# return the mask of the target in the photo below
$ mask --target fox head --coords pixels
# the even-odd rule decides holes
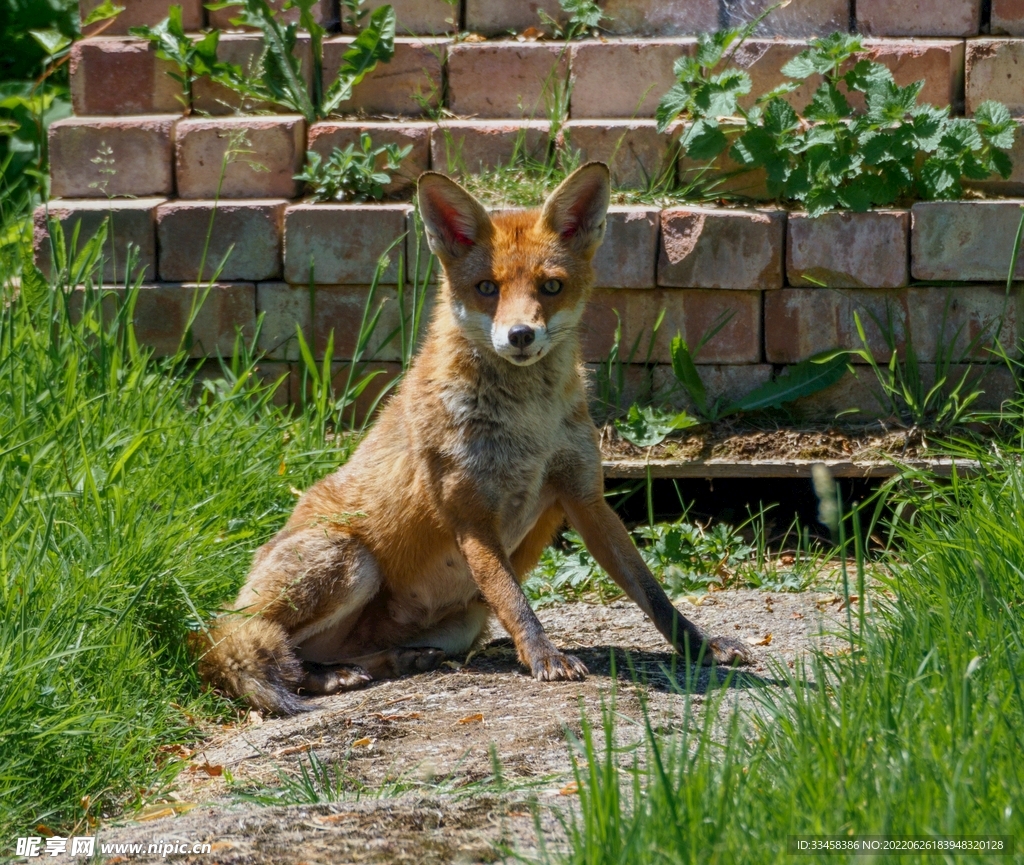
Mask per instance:
[[[578,169],[555,190],[540,209],[488,213],[482,205],[462,187],[442,174],[428,172],[419,177],[418,201],[430,249],[439,257],[447,279],[449,303],[454,319],[468,340],[480,349],[493,352],[514,365],[525,366],[537,362],[574,331],[586,305],[593,277],[591,261],[604,235],[610,187],[608,167],[595,161]]]

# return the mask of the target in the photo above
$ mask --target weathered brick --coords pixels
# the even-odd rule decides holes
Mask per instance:
[[[765,298],[764,322],[766,359],[773,363],[794,363],[820,352],[836,349],[860,350],[866,348],[857,331],[855,314],[859,317],[867,339],[867,347],[876,361],[885,362],[891,356],[890,344],[894,344],[900,356],[906,353],[908,332],[917,358],[926,362],[935,359],[938,349],[962,356],[976,340],[975,355],[984,355],[985,336],[995,336],[995,323],[1002,317],[1001,341],[1009,348],[1015,346],[1020,329],[1019,294],[1004,306],[1004,290],[996,285],[951,288],[929,287],[894,289],[838,289],[796,288],[768,293]],[[855,363],[863,362],[861,358],[853,357]]]
[[[774,36],[797,37],[825,36],[837,31],[847,31],[850,18],[850,0],[793,0],[788,5],[773,10],[760,23],[754,31],[757,36]],[[723,0],[724,27],[737,27],[748,23],[777,3],[777,0]]]
[[[1014,36],[1024,36],[1024,0],[991,0],[990,26],[992,34],[1006,34]]]
[[[186,282],[211,279],[223,260],[223,267],[217,277],[221,280],[259,281],[279,278],[281,273],[281,241],[283,214],[287,201],[274,199],[212,201],[206,200],[168,202],[157,209],[157,235],[159,243],[159,273],[162,280]],[[209,244],[204,264],[203,253],[209,233]]]
[[[715,159],[709,170],[707,160],[694,160],[683,154],[677,158],[677,174],[679,182],[683,187],[694,185],[701,191],[718,194],[729,193],[757,201],[765,201],[774,198],[767,191],[767,175],[764,168],[748,169],[731,158],[730,149],[726,150]],[[685,124],[674,124],[673,134],[680,137],[682,128]]]
[[[371,362],[358,365],[349,385],[353,387],[368,377],[368,383],[350,407],[345,410],[343,421],[359,426],[377,413],[396,392],[394,384],[401,374],[401,364],[393,362]],[[308,376],[304,376],[303,365],[294,363],[290,366],[290,392],[292,405],[301,406],[304,387],[307,400],[312,394],[312,384]],[[340,397],[349,381],[350,363],[331,363],[331,377],[335,398]]]
[[[739,99],[741,107],[750,109],[761,95],[775,89],[784,83],[792,80],[781,72],[783,66],[810,46],[806,39],[781,38],[777,39],[749,39],[736,49],[730,65],[743,70],[750,76],[752,84],[750,92]],[[802,109],[810,102],[821,81],[820,76],[815,75],[803,80],[799,87],[784,97],[794,107]]]
[[[396,15],[396,33],[400,36],[411,35],[443,35],[457,31],[459,27],[460,2],[449,3],[445,0],[388,0],[388,5],[392,6]],[[368,0],[363,7],[371,12],[381,5],[385,5],[384,0]],[[343,23],[342,30],[346,33],[351,32],[351,26]]]
[[[1006,280],[1023,200],[986,201],[920,202],[913,205],[911,212],[911,272],[914,278],[924,280],[989,281]],[[1024,255],[1018,261],[1015,278],[1024,278]]]
[[[654,36],[674,36],[713,32],[719,29],[719,0],[603,0],[601,6],[607,18],[600,24],[604,31],[621,35]]]
[[[963,40],[950,39],[908,40],[898,39],[864,39],[864,51],[857,58],[871,59],[883,64],[892,72],[895,82],[900,86],[907,86],[918,81],[925,81],[918,101],[942,107],[949,105],[954,112],[962,112],[963,106],[965,56]],[[865,110],[865,102],[862,94],[851,94],[849,102],[857,110]]]
[[[180,5],[182,12],[182,23],[185,31],[195,31],[202,28],[204,20],[204,10],[201,0],[124,0],[119,4],[125,8],[111,21],[102,21],[83,28],[83,35],[90,36],[102,27],[104,35],[126,35],[131,27],[146,26],[155,26],[168,16],[170,5]],[[79,7],[82,22],[96,8],[101,4],[102,0],[80,0]]]
[[[661,245],[658,266],[658,285],[677,287],[744,289],[771,289],[783,286],[783,251],[786,215],[783,211],[723,209],[700,207],[682,207],[665,210],[662,214]]]
[[[254,373],[264,386],[277,385],[270,403],[276,406],[284,408],[292,404],[290,396],[291,369],[288,363],[265,360],[261,360],[254,368]]]
[[[856,22],[858,31],[867,35],[882,36],[959,37],[978,35],[980,29],[982,0],[901,0],[897,3],[890,0],[856,0]]]
[[[381,283],[394,282],[397,272],[397,258],[404,250],[404,241],[400,240],[406,230],[406,217],[411,208],[404,204],[300,204],[289,207],[285,214],[285,279],[292,284],[309,284],[311,267],[315,283],[365,285],[371,283],[379,259],[395,241],[400,241],[390,254],[391,263],[381,276]]]
[[[327,160],[335,148],[344,150],[350,144],[361,150],[360,140],[363,133],[370,135],[374,146],[393,144],[401,147],[410,146],[412,150],[402,163],[398,171],[391,174],[392,182],[384,187],[387,194],[412,188],[421,173],[430,167],[430,139],[434,124],[427,122],[415,122],[328,121],[314,124],[308,130],[308,149],[317,152]],[[383,156],[378,162],[383,163]]]
[[[174,64],[159,59],[148,41],[131,38],[102,36],[79,40],[72,45],[70,60],[71,93],[74,112],[78,115],[104,115],[108,116],[181,112],[181,85],[166,73],[176,71]]]
[[[639,206],[612,206],[608,210],[605,237],[593,260],[595,279],[594,285],[603,288],[635,288],[646,289],[655,287],[655,263],[657,258],[660,212],[658,208]]]
[[[723,314],[732,314],[727,324],[704,346],[696,361],[702,364],[761,363],[761,335],[762,307],[761,292],[681,289],[643,291],[596,289],[582,319],[581,338],[584,362],[602,362],[611,351],[619,314],[622,324],[621,350],[628,353],[639,337],[638,355],[642,360],[646,355],[652,329],[662,309],[665,315],[651,352],[651,360],[660,363],[671,363],[670,341],[679,331],[690,344],[696,344],[720,319]]]
[[[618,381],[611,382],[611,389],[603,384],[604,372],[600,363],[585,364],[589,382],[591,416],[599,423],[609,417],[618,416],[634,403],[659,405],[694,412],[696,408],[685,389],[679,385],[670,365],[658,364],[647,366],[636,363],[626,365],[623,370],[622,389],[618,391]],[[768,381],[772,377],[773,367],[768,364],[705,364],[700,367],[699,372],[711,402],[720,397],[726,402],[736,400]]]
[[[196,113],[215,115],[264,112],[285,113],[294,109],[272,103],[241,96],[233,90],[205,76],[193,83],[193,108]],[[219,60],[239,66],[244,74],[251,77],[259,74],[259,64],[264,48],[262,37],[259,33],[235,33],[221,33],[216,53]],[[308,33],[301,32],[296,35],[294,54],[300,62],[300,71],[308,89],[311,82],[312,68],[312,50]]]
[[[301,170],[305,151],[305,120],[299,115],[276,116],[223,117],[212,119],[189,118],[179,121],[175,134],[175,166],[178,196],[187,199],[208,199],[220,196],[227,199],[276,197],[293,198],[299,193],[300,183],[293,177]]]
[[[395,39],[395,54],[389,63],[381,63],[354,89],[352,98],[340,104],[338,113],[362,113],[373,115],[421,116],[439,105],[442,89],[442,71],[448,39],[427,37],[417,38],[400,37]],[[341,36],[324,41],[323,80],[325,90],[335,81],[344,54],[355,37]]]
[[[831,212],[813,219],[802,213],[792,213],[788,216],[786,257],[788,282],[793,286],[819,284],[834,288],[857,287],[893,288],[906,285],[909,278],[909,210],[879,210],[862,213]]]
[[[446,120],[431,130],[431,166],[436,170],[455,175],[478,172],[509,164],[520,154],[542,161],[548,154],[550,125],[544,121]]]
[[[671,177],[674,173],[675,144],[670,134],[657,132],[655,120],[585,121],[587,120],[570,121],[563,127],[561,146],[579,155],[582,162],[602,161],[609,165],[613,185],[617,188],[644,188],[666,176]]]
[[[251,31],[255,29],[244,25],[232,23],[232,19],[239,17],[241,2],[238,7],[228,7],[216,10],[208,10],[208,23],[210,27],[225,31]],[[337,0],[320,0],[310,9],[315,20],[329,30],[338,23],[338,5]],[[269,5],[276,11],[278,20],[283,23],[299,23],[299,8],[295,6],[288,10],[283,9],[286,0],[268,0]]]
[[[520,32],[532,27],[541,28],[543,24],[538,11],[543,10],[549,17],[560,23],[565,23],[568,17],[556,0],[465,0],[465,27],[468,31],[489,36],[507,35],[511,32]]]
[[[305,286],[274,282],[257,285],[256,309],[264,318],[257,349],[273,359],[297,361],[301,359],[296,332],[301,327],[305,339],[318,360],[324,357],[333,331],[333,359],[350,360],[357,350],[360,329],[370,296],[368,285],[316,285],[312,292]],[[369,316],[381,309],[378,323],[364,348],[363,358],[381,361],[401,360],[401,349],[396,335],[402,320],[396,287],[378,285],[369,307]],[[411,302],[406,298],[406,314],[411,313]],[[430,315],[424,315],[421,320],[424,326]]]
[[[166,195],[173,193],[172,146],[173,130],[177,115],[144,115],[127,118],[68,117],[49,124],[48,139],[51,180],[50,193],[55,197],[135,196]]]
[[[156,243],[154,225],[154,214],[158,207],[166,201],[162,198],[105,200],[54,199],[34,211],[34,252],[37,265],[48,275],[51,271],[51,249],[48,220],[56,220],[60,223],[69,252],[76,225],[80,224],[76,253],[109,219],[107,235],[102,254],[102,273],[105,283],[125,282],[130,246],[135,252],[135,266],[129,275],[134,278],[141,274],[145,278],[154,278],[156,274]]]
[[[660,97],[676,82],[672,67],[677,59],[693,52],[696,42],[694,38],[642,40],[610,39],[606,41],[588,40],[573,44],[571,52],[572,93],[570,103],[570,116],[575,119],[653,117]]]
[[[981,103],[991,99],[1004,103],[1014,116],[1024,115],[1024,40],[1001,38],[982,38],[968,40],[966,54],[965,106],[967,114],[973,114]]]
[[[483,118],[501,118],[524,117],[533,119],[547,117],[547,107],[567,81],[569,65],[566,46],[554,43],[489,42],[485,43],[459,43],[448,48],[448,72],[449,106],[454,113],[462,115],[476,115]]]

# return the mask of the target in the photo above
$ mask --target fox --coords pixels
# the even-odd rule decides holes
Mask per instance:
[[[520,585],[566,522],[578,532],[590,553],[678,652],[693,663],[735,665],[750,662],[744,646],[725,637],[708,637],[678,612],[643,560],[622,521],[606,501],[598,432],[589,412],[579,337],[594,279],[592,260],[604,236],[610,196],[609,169],[594,161],[577,169],[552,192],[541,208],[490,212],[465,189],[446,175],[426,171],[417,181],[417,198],[428,245],[441,264],[437,303],[422,345],[399,386],[349,460],[303,493],[285,526],[255,553],[251,570],[233,605],[214,620],[198,667],[205,683],[262,711],[287,716],[311,707],[305,697],[349,691],[379,680],[435,669],[449,656],[463,657],[484,638],[494,616],[511,636],[519,662],[539,681],[579,681],[589,674],[583,662],[552,644]]]

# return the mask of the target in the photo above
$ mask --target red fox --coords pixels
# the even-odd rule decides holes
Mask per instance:
[[[399,389],[348,462],[305,492],[284,528],[256,552],[250,574],[232,609],[215,624],[199,668],[206,681],[256,708],[285,715],[304,710],[300,694],[329,694],[362,686],[369,681],[433,669],[448,655],[464,655],[481,637],[493,613],[512,637],[520,660],[539,680],[580,680],[589,672],[576,657],[562,653],[548,638],[519,585],[565,521],[575,528],[596,560],[680,653],[691,659],[730,665],[748,661],[744,647],[726,638],[707,638],[675,609],[637,551],[624,525],[605,501],[598,436],[587,406],[577,333],[594,279],[591,261],[604,235],[610,176],[605,164],[589,163],[568,177],[539,209],[490,213],[462,187],[442,174],[427,172],[418,181],[418,201],[429,245],[442,264],[444,277],[428,336]]]

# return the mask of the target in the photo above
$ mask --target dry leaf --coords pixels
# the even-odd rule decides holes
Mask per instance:
[[[520,41],[533,42],[543,37],[544,33],[541,29],[534,26],[530,26],[523,31],[517,39]]]
[[[293,485],[290,485],[289,488],[290,493],[297,497],[301,497],[303,493]]]
[[[480,34],[475,33],[471,33],[466,35],[462,41],[469,43],[478,43],[487,41],[487,37]]]
[[[461,724],[482,723],[484,719],[483,713],[476,713],[459,719],[457,723]]]
[[[571,782],[559,790],[559,795],[563,796],[576,795],[579,791],[579,785],[575,782]]]
[[[48,837],[53,837],[56,833],[50,828],[45,824],[39,823],[35,828],[36,832],[43,836]]]
[[[464,665],[460,662],[455,660],[445,660],[441,665],[457,671],[462,669]]]
[[[305,744],[290,746],[279,749],[271,754],[271,758],[276,758],[309,751],[312,746],[308,743]]]
[[[222,775],[224,770],[223,765],[213,765],[207,762],[200,766],[199,765],[199,770],[204,772],[211,777],[218,777]]]
[[[785,566],[792,566],[796,560],[794,555],[790,554],[785,554],[780,557],[780,563]]]
[[[799,612],[795,612],[791,614],[791,618],[796,619],[803,619],[804,617],[805,616],[801,613]]]
[[[759,640],[756,638],[752,637],[746,638],[749,645],[756,646],[767,646],[771,644],[773,636],[770,631],[765,637]]]
[[[161,819],[165,817],[174,816],[175,812],[174,808],[163,805],[151,806],[143,810],[142,814],[136,818],[139,822]]]
[[[371,737],[363,737],[356,740],[352,743],[352,747],[368,747],[372,746],[375,740]]]

